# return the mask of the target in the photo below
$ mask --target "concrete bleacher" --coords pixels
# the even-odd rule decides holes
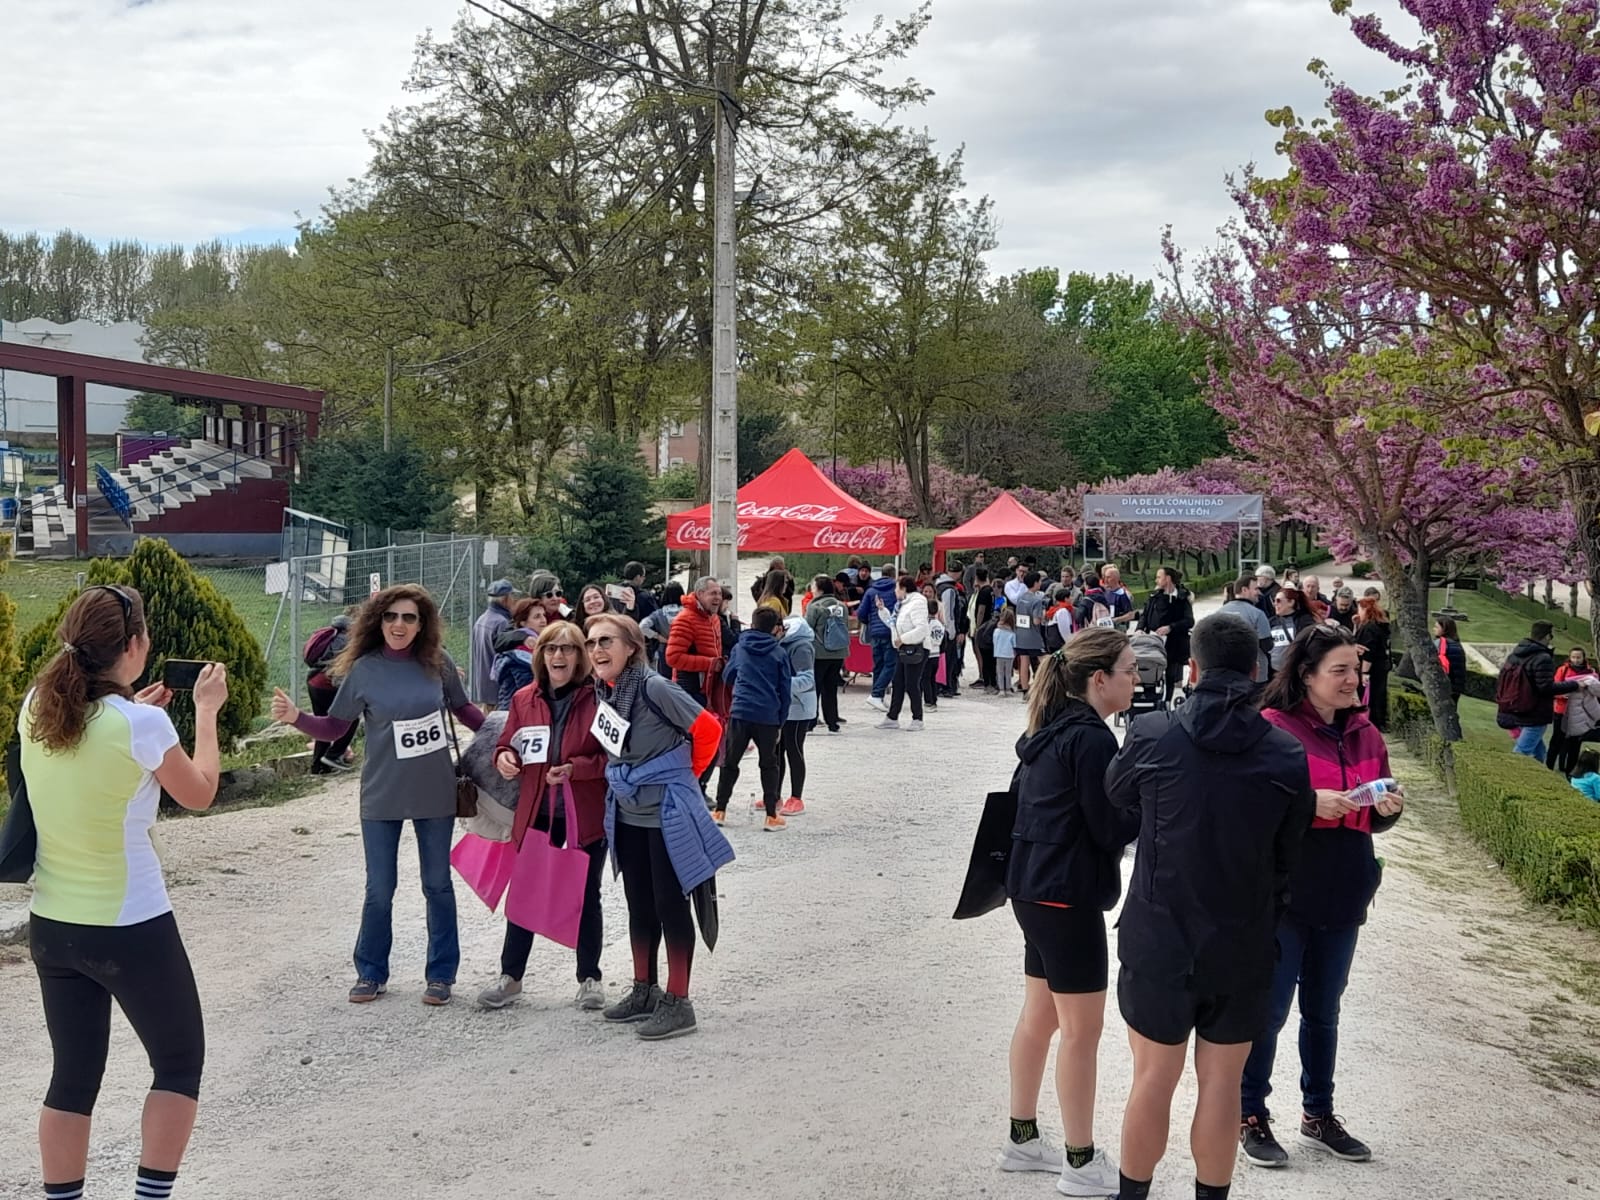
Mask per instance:
[[[88,504],[91,532],[138,529],[139,525],[219,491],[235,489],[242,479],[272,479],[274,464],[204,440],[195,440],[160,452],[147,459],[109,474],[127,494],[131,522],[125,524],[92,483]],[[23,500],[17,528],[15,555],[22,558],[71,555],[75,529],[74,515],[64,485],[58,484]]]

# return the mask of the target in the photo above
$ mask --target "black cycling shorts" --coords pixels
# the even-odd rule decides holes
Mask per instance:
[[[1227,995],[1198,993],[1181,980],[1168,980],[1139,976],[1123,965],[1118,973],[1118,1006],[1128,1027],[1151,1041],[1166,1045],[1186,1044],[1192,1032],[1211,1044],[1228,1045],[1252,1042],[1266,1032],[1270,1014],[1270,987]]]
[[[1028,977],[1045,979],[1051,992],[1061,994],[1079,994],[1105,991],[1108,986],[1108,951],[1104,913],[1093,907],[1060,907],[1013,900],[1011,907],[1025,938],[1024,972]]]

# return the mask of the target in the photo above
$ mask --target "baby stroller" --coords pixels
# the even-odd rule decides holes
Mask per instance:
[[[1158,711],[1166,707],[1168,702],[1166,676],[1167,664],[1165,640],[1157,634],[1147,632],[1133,635],[1129,642],[1135,654],[1139,683],[1129,713],[1130,718],[1144,713]]]

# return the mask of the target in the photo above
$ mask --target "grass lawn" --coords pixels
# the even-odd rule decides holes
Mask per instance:
[[[1454,607],[1467,614],[1468,618],[1459,625],[1463,641],[1477,643],[1514,643],[1528,636],[1532,619],[1494,600],[1492,591],[1471,591],[1457,588],[1453,597]],[[1555,636],[1555,651],[1558,656],[1565,656],[1573,645],[1582,643],[1558,629]],[[1445,589],[1434,589],[1430,594],[1430,611],[1438,611],[1445,604]]]

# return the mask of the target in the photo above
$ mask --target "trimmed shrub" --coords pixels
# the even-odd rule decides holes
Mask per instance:
[[[1352,564],[1350,573],[1353,577],[1361,579],[1369,578],[1375,569],[1375,563],[1365,560],[1358,560]]]
[[[17,707],[23,691],[20,662],[16,650],[16,607],[9,595],[0,591],[0,735],[0,747],[10,743],[16,723]],[[3,756],[0,756],[0,821],[4,820],[8,802]],[[10,535],[0,534],[0,575],[3,575],[10,558]]]
[[[1562,776],[1527,757],[1512,754],[1504,740],[1474,737],[1458,745],[1455,754],[1461,822],[1533,900],[1558,906],[1590,924],[1600,925],[1600,806],[1575,790]]]

